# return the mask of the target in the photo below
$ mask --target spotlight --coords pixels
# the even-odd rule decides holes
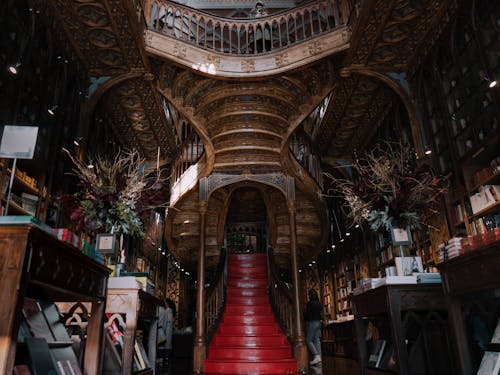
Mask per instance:
[[[166,255],[166,254],[163,250],[162,255]]]
[[[344,242],[344,238],[342,238],[341,237],[340,242]]]
[[[327,248],[326,253],[330,253],[331,251],[332,250],[328,249]]]
[[[347,237],[350,236],[350,232],[346,232],[345,234]]]
[[[79,147],[80,145],[81,144],[77,141],[79,140],[74,140],[73,142],[75,146]]]
[[[93,163],[91,160],[87,166],[88,169],[93,169],[94,167]]]
[[[335,249],[336,245],[334,244],[332,244],[331,248],[334,249]]]
[[[479,74],[480,78],[487,82],[488,82],[489,89],[490,88],[492,88],[496,86],[497,85],[497,81],[496,80],[492,80],[482,71],[480,71]]]
[[[355,228],[359,228],[360,226],[361,225],[357,224],[356,223]]]
[[[432,150],[428,149],[426,149],[424,153],[425,155],[429,155],[432,154]]]
[[[57,105],[53,105],[52,107],[47,110],[50,115],[54,116],[58,106]]]
[[[22,63],[18,62],[14,65],[12,65],[8,66],[8,70],[11,74],[15,75],[18,74],[19,70],[20,66],[21,68],[21,64]]]
[[[303,272],[302,271],[302,269],[299,269],[299,273]]]
[[[308,267],[312,267],[312,263],[307,264],[310,266]]]

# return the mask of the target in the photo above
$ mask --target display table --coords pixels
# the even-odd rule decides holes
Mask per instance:
[[[448,306],[453,338],[455,354],[458,362],[460,374],[470,374],[475,373],[481,358],[481,352],[473,357],[472,338],[467,334],[468,330],[466,322],[468,314],[482,319],[492,333],[494,329],[500,314],[500,244],[497,243],[468,253],[440,264],[439,268],[443,279],[443,286],[446,302]]]
[[[82,253],[72,246],[59,240],[54,236],[42,230],[33,224],[21,224],[17,225],[1,224],[0,231],[0,318],[0,374],[12,374],[16,353],[16,339],[22,313],[23,300],[25,296],[48,299],[55,302],[90,302],[91,316],[88,323],[87,336],[83,369],[86,374],[99,374],[101,367],[101,355],[103,348],[102,336],[106,293],[108,276],[111,270]]]
[[[362,374],[377,374],[390,373],[409,374],[412,367],[419,366],[434,369],[425,373],[453,374],[453,361],[448,334],[447,313],[441,284],[414,284],[412,285],[387,285],[353,296],[353,305],[359,352],[359,360]],[[386,348],[392,347],[392,367],[388,367],[369,365],[369,358],[370,354],[367,339],[367,326],[369,322],[380,327],[380,336],[387,344]]]

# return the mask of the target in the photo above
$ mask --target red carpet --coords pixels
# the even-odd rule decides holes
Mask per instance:
[[[228,284],[226,308],[221,322],[208,350],[208,356],[205,362],[205,374],[297,374],[297,362],[293,357],[292,349],[275,320],[269,301],[267,291],[267,263],[265,254],[230,254],[228,260]]]

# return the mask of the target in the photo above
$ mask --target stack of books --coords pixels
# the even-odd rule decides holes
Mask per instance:
[[[458,256],[463,254],[464,252],[461,241],[463,239],[460,237],[455,237],[439,245],[439,263]]]

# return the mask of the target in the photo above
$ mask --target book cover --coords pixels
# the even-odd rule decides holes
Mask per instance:
[[[386,344],[386,340],[380,339],[375,341],[373,348],[368,360],[368,365],[370,366],[379,367],[381,362],[382,357]]]
[[[395,257],[395,264],[398,276],[405,276],[412,275],[413,272],[423,272],[423,267],[421,257],[417,256],[409,256],[407,257]]]
[[[43,338],[47,341],[50,342],[54,341],[54,337],[40,306],[37,300],[29,298],[24,298],[23,307],[22,312],[25,318],[28,325],[30,331],[33,336],[39,338]]]
[[[27,337],[26,340],[27,347],[31,363],[31,367],[33,375],[57,375],[57,371],[48,346],[47,341],[43,338],[33,337],[31,338]]]
[[[61,321],[61,315],[57,307],[54,303],[45,301],[39,301],[40,306],[42,309],[42,311],[45,316],[50,329],[55,339],[59,341],[71,341],[67,331],[64,325]]]
[[[494,352],[486,351],[483,356],[477,375],[498,375],[500,371],[500,352]]]
[[[500,318],[499,318],[495,329],[492,336],[491,341],[492,344],[500,344]]]

